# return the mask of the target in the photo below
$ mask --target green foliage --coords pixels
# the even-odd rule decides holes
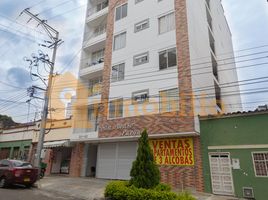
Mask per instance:
[[[179,195],[173,192],[169,191],[170,189],[169,185],[161,184],[152,189],[137,188],[131,184],[131,187],[127,181],[113,181],[107,184],[105,191],[105,197],[107,197],[112,200],[196,200],[191,195],[187,193],[183,193]],[[158,190],[161,188],[163,190]]]
[[[167,184],[161,183],[159,183],[154,189],[154,190],[159,191],[171,191],[171,186]]]
[[[160,173],[157,165],[155,164],[153,154],[151,149],[149,143],[148,135],[146,130],[144,130],[141,135],[139,139],[139,146],[138,148],[136,160],[133,162],[132,167],[130,174],[131,177],[130,184],[133,185],[138,188],[144,188],[148,189],[149,188],[153,188],[159,184],[160,180]]]
[[[185,191],[186,192],[179,193],[178,196],[177,200],[197,200],[192,196],[191,195],[189,192]]]
[[[0,129],[2,125],[2,128],[7,128],[11,126],[16,125],[16,124],[11,117],[9,117],[5,115],[0,115]]]

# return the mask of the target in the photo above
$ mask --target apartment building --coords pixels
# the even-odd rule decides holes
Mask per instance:
[[[156,161],[160,168],[162,181],[170,183],[173,187],[180,188],[190,187],[203,192],[202,166],[198,115],[216,114],[220,112],[232,112],[241,106],[238,86],[229,84],[238,80],[234,60],[231,35],[220,0],[112,0],[108,1],[96,0],[89,0],[85,24],[84,39],[79,76],[81,84],[78,88],[77,99],[78,103],[74,115],[74,131],[70,140],[76,143],[73,153],[76,157],[72,165],[77,166],[76,176],[94,176],[98,178],[113,179],[128,179],[132,163],[136,156],[137,142],[140,132],[147,129]]]

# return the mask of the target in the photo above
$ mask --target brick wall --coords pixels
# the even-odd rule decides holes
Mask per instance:
[[[86,144],[82,143],[76,143],[72,150],[70,165],[70,171],[69,175],[72,177],[80,177],[81,173],[81,168],[83,163],[83,159],[84,145]]]

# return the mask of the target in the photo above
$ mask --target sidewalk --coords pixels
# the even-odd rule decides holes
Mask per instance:
[[[62,194],[70,197],[74,197],[78,199],[93,200],[98,199],[98,200],[104,197],[104,189],[108,181],[106,180],[91,178],[75,178],[60,176],[48,176],[40,180],[37,184],[39,188],[40,189],[46,191],[50,191],[54,193]]]
[[[38,185],[39,189],[44,191],[49,192],[65,195],[70,197],[74,197],[78,199],[91,200],[97,200],[104,199],[104,190],[106,185],[109,181],[101,179],[89,178],[74,178],[62,176],[48,176],[40,180],[37,185]],[[210,194],[204,193],[196,193],[198,192],[191,194],[198,200],[237,200],[237,198],[229,196],[218,196]]]

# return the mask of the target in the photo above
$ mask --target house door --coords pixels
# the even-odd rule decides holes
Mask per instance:
[[[230,156],[228,153],[214,153],[216,154],[211,153],[209,156],[210,165],[211,177],[212,190],[214,194],[225,195],[234,195],[234,191],[232,175],[232,170]]]

